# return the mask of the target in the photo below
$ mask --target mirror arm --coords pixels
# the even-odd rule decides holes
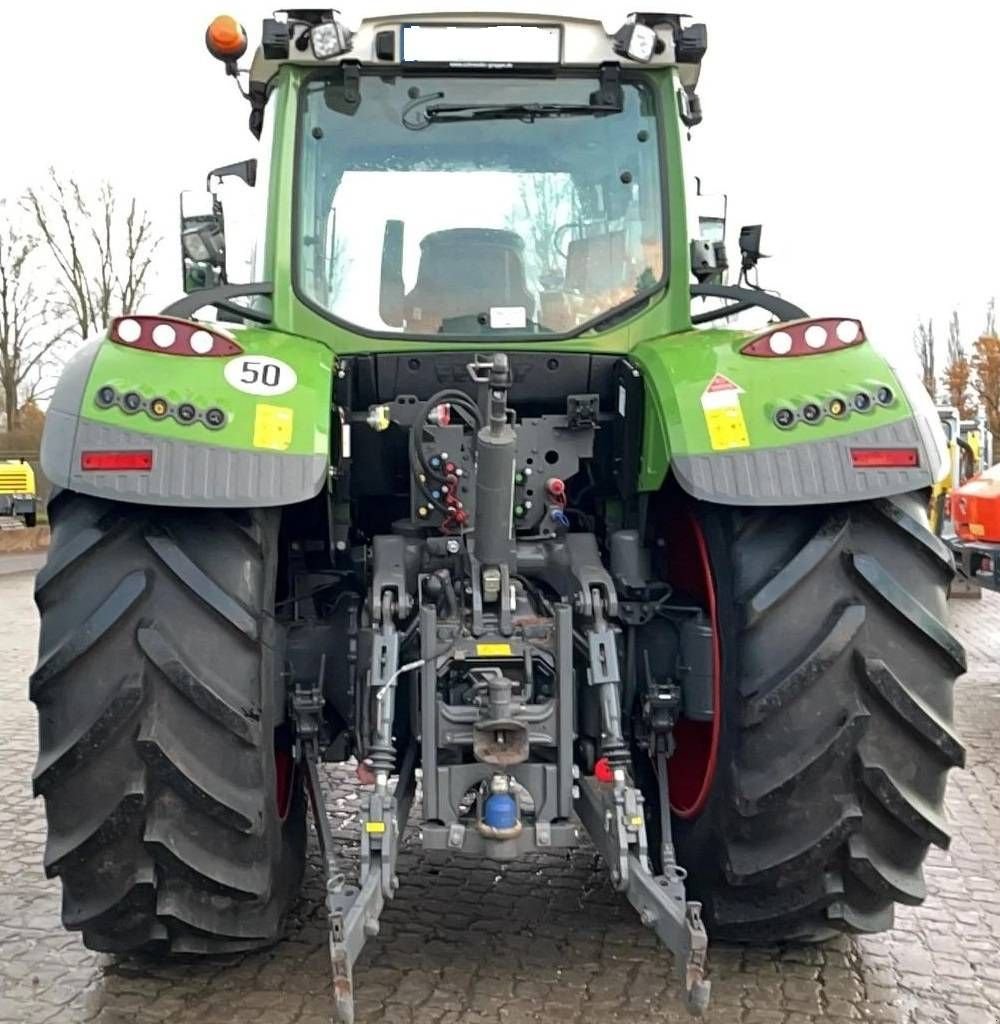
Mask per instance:
[[[762,290],[706,283],[691,286],[691,297],[711,297],[732,300],[736,305],[718,310],[692,316],[692,323],[703,323],[752,308],[759,307],[777,316],[781,322],[808,319],[808,314],[799,307],[779,297]]]
[[[166,307],[161,311],[161,315],[189,319],[201,309],[210,306],[227,313],[238,316],[242,319],[265,324],[271,322],[271,317],[258,311],[228,302],[229,299],[245,296],[272,296],[274,289],[273,284],[266,282],[235,284],[196,290]]]
[[[208,172],[206,180],[206,191],[212,192],[212,179],[217,178],[221,180],[226,177],[236,177],[243,181],[250,187],[255,187],[257,175],[258,162],[256,158],[251,158],[246,160],[218,167]]]

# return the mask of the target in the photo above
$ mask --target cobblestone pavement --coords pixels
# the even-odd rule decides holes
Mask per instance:
[[[689,1019],[677,1004],[669,961],[628,906],[611,891],[593,855],[537,857],[505,868],[469,862],[435,866],[414,850],[403,853],[400,894],[384,915],[382,936],[369,943],[356,971],[359,1024],[381,1021],[403,1024],[514,1024],[538,1020],[570,1022],[678,1022]],[[814,1020],[996,1024],[1000,1017],[1000,799],[996,742],[1000,737],[1000,599],[987,594],[983,601],[954,602],[954,617],[969,651],[971,672],[960,684],[957,717],[970,754],[968,770],[953,774],[947,803],[955,838],[949,852],[934,851],[926,873],[930,895],[923,909],[901,908],[892,934],[809,947],[747,950],[712,946],[713,1007],[706,1021],[746,1024],[802,1024]],[[213,962],[161,963],[92,954],[59,925],[59,883],[46,880],[40,868],[44,835],[43,806],[31,798],[29,781],[36,749],[34,708],[26,701],[26,680],[34,662],[36,629],[29,574],[0,578],[0,1021],[121,1024],[156,1022],[319,1024],[330,1020],[328,964],[318,865],[314,855],[289,937],[271,951]],[[331,775],[339,837],[356,846],[352,820],[357,797],[345,775]]]

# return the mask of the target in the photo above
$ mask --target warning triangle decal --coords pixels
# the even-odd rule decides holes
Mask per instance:
[[[727,377],[721,374],[716,374],[709,383],[705,390],[704,394],[711,394],[728,391],[732,391],[742,395],[743,391],[737,384]]]

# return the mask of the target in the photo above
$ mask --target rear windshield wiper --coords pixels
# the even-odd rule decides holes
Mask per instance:
[[[539,118],[557,117],[590,116],[601,114],[622,113],[622,108],[616,105],[602,104],[523,103],[519,104],[437,104],[428,107],[424,115],[429,123],[451,123],[465,121],[504,119],[520,120],[530,123]]]
[[[622,107],[615,104],[518,103],[514,104],[437,104],[427,107],[425,114],[426,123],[454,123],[484,120],[518,120],[530,123],[542,118],[604,115],[622,113]]]

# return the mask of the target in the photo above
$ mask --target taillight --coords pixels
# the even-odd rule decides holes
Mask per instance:
[[[851,448],[851,460],[854,468],[914,468],[919,466],[919,454],[916,448]]]
[[[740,350],[744,355],[760,357],[780,357],[817,355],[858,345],[866,340],[864,329],[859,320],[847,318],[829,318],[802,321],[779,325],[767,333],[758,336]]]
[[[186,320],[171,317],[153,316],[130,316],[113,319],[109,328],[109,337],[113,342],[133,348],[175,355],[202,357],[225,357],[241,354],[243,350],[228,333],[216,327],[211,328]]]
[[[84,451],[81,456],[81,470],[86,471],[150,471],[153,467],[153,452],[149,450],[133,450],[131,451]]]

